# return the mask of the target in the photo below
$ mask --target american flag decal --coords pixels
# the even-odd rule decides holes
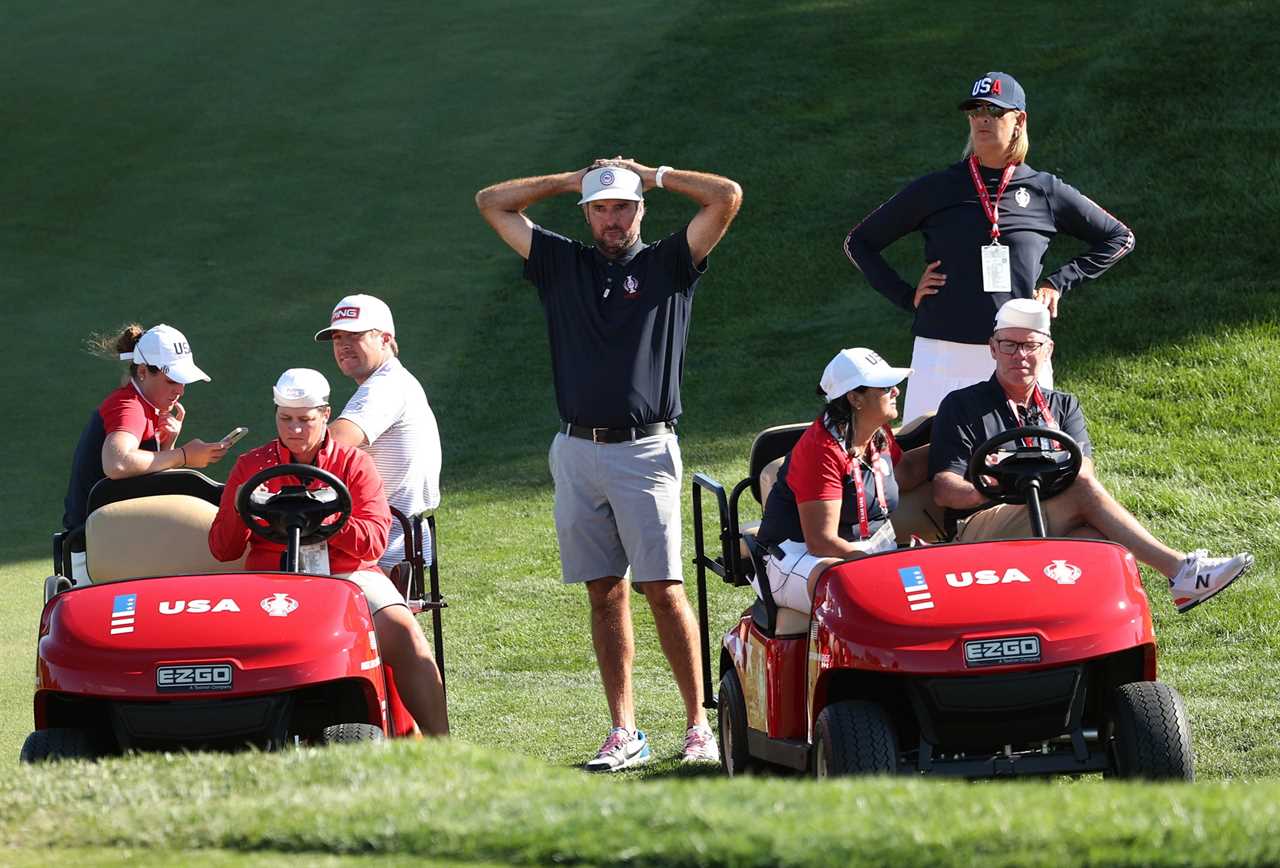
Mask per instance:
[[[907,601],[911,610],[916,611],[931,609],[934,605],[922,569],[918,566],[899,568],[898,572],[902,582]]]
[[[134,628],[137,594],[132,594],[114,596],[110,625],[110,635],[133,633]]]

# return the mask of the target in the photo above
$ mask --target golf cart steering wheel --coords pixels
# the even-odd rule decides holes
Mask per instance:
[[[351,515],[352,503],[349,491],[342,481],[334,475],[315,466],[298,464],[285,464],[266,468],[250,477],[241,487],[236,497],[236,508],[245,524],[251,531],[269,542],[288,545],[292,529],[299,531],[301,545],[314,544],[330,538],[344,527]],[[260,485],[279,476],[292,476],[301,480],[302,485],[289,485],[264,497],[255,493]],[[328,486],[329,490],[307,490],[307,481],[319,481]],[[339,518],[328,525],[323,522],[335,513]]]
[[[1082,468],[1083,458],[1079,444],[1070,436],[1059,430],[1036,426],[1023,426],[998,433],[979,446],[970,459],[967,476],[979,492],[991,501],[1012,504],[1026,504],[1031,488],[1038,489],[1039,501],[1058,495],[1072,484]],[[988,459],[1008,443],[1018,444],[1012,452],[997,463],[988,464]],[[1059,444],[1060,450],[1043,449],[1039,439],[1047,439]],[[1036,445],[1027,446],[1023,438],[1031,438]]]

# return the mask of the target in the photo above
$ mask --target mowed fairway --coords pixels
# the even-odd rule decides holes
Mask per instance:
[[[86,846],[74,858],[105,862],[142,851],[159,865],[169,849],[282,864],[329,850],[500,862],[819,864],[832,859],[940,863],[1274,861],[1279,731],[1280,473],[1275,452],[1280,423],[1280,254],[1280,124],[1273,110],[1274,15],[1265,4],[1025,3],[993,22],[946,3],[637,3],[302,4],[8,3],[3,20],[4,158],[0,163],[0,290],[16,345],[2,394],[17,436],[0,485],[0,763],[14,761],[31,724],[30,693],[40,596],[74,442],[93,405],[117,382],[119,367],[83,353],[82,338],[134,318],[183,328],[214,382],[190,388],[185,435],[213,439],[240,423],[253,429],[236,453],[271,437],[270,384],[286,366],[315,366],[331,377],[339,405],[352,391],[312,336],[340,295],[359,287],[387,298],[396,314],[403,360],[423,381],[440,422],[445,453],[442,541],[451,717],[460,746],[403,745],[384,752],[112,760],[86,768],[18,769],[0,784],[0,839],[33,865],[48,844]],[[734,483],[744,472],[749,438],[763,426],[813,417],[812,383],[836,348],[864,344],[905,365],[911,344],[906,317],[873,292],[840,253],[848,227],[911,178],[958,158],[965,126],[955,107],[972,76],[992,67],[1011,70],[1028,89],[1033,164],[1076,185],[1135,229],[1138,249],[1100,281],[1066,297],[1055,332],[1057,382],[1083,398],[1103,480],[1151,528],[1178,548],[1252,549],[1258,565],[1238,586],[1186,616],[1175,615],[1159,575],[1147,573],[1166,679],[1187,697],[1202,782],[1192,787],[1140,787],[1091,782],[985,787],[927,782],[726,782],[676,766],[683,713],[646,611],[637,610],[637,707],[660,760],[643,772],[600,781],[570,770],[597,748],[608,722],[588,635],[584,592],[560,586],[545,453],[556,422],[542,314],[516,258],[484,225],[471,203],[475,189],[503,178],[578,168],[604,154],[724,173],[744,185],[746,204],[700,285],[685,377],[684,465]],[[659,190],[649,197],[648,239],[681,227],[693,205]],[[582,236],[581,216],[567,196],[534,211],[549,228]],[[712,624],[721,632],[749,599],[749,590],[713,587]],[[890,248],[891,260],[914,280],[923,264],[916,238]],[[1048,271],[1078,248],[1066,238],[1051,250]],[[830,805],[839,817],[821,823],[803,805]],[[386,822],[354,803],[386,801]]]

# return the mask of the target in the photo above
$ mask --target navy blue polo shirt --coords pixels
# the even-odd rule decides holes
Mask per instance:
[[[969,461],[977,447],[998,433],[1025,425],[1045,426],[1034,400],[1028,406],[1017,408],[1024,421],[1019,421],[1002,387],[994,377],[988,380],[951,392],[942,401],[933,422],[929,450],[928,475],[931,480],[938,472],[951,471],[966,479]],[[1057,428],[1077,441],[1085,458],[1092,455],[1085,419],[1078,400],[1074,395],[1050,389],[1041,389],[1043,396]]]
[[[1061,232],[1086,242],[1090,248],[1051,273],[1046,280],[1063,294],[1088,279],[1096,278],[1132,249],[1135,241],[1130,229],[1079,191],[1052,175],[1020,164],[999,203],[1000,242],[1009,248],[1012,293],[988,293],[983,290],[980,247],[990,243],[990,224],[978,200],[966,159],[940,171],[917,179],[874,211],[852,230],[845,241],[845,254],[863,273],[874,288],[898,306],[914,314],[913,331],[915,336],[971,344],[985,343],[991,335],[995,313],[1010,297],[1031,298],[1040,282],[1044,257],[1055,234]],[[925,297],[918,308],[912,307],[919,272],[904,281],[879,252],[903,236],[918,230],[924,237],[924,260],[921,267],[940,259],[939,270],[947,279],[937,294]],[[998,190],[1002,170],[980,167],[980,174],[992,198]]]
[[[523,275],[537,287],[547,323],[556,400],[562,420],[582,426],[620,428],[674,420],[682,413],[680,390],[693,294],[706,263],[693,263],[685,228],[653,244],[638,243],[620,257],[611,261],[596,249],[536,226]]]

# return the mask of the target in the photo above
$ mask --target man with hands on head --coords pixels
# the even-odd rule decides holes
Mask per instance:
[[[1178,612],[1185,612],[1223,590],[1251,566],[1254,558],[1246,551],[1230,558],[1209,556],[1203,548],[1184,555],[1158,540],[1102,486],[1095,474],[1084,416],[1076,396],[1038,386],[1039,368],[1048,363],[1053,351],[1048,307],[1033,299],[1012,299],[999,309],[989,347],[996,369],[992,379],[952,392],[944,398],[933,423],[929,460],[934,499],[939,506],[969,513],[960,523],[957,542],[1029,537],[1031,529],[1026,505],[988,503],[966,475],[970,458],[980,445],[1000,432],[1027,425],[1057,428],[1078,442],[1085,457],[1079,476],[1064,492],[1042,504],[1046,524],[1055,535],[1100,538],[1122,544],[1138,559],[1165,574]]]
[[[548,328],[554,386],[561,424],[548,453],[555,489],[555,516],[564,582],[587,584],[592,636],[613,726],[587,770],[612,772],[650,759],[646,734],[636,729],[631,679],[634,650],[630,609],[630,582],[644,594],[653,613],[661,645],[672,669],[686,709],[687,727],[682,757],[685,761],[716,761],[719,753],[702,707],[695,620],[683,589],[680,540],[681,462],[674,425],[681,412],[680,387],[693,294],[710,252],[722,238],[741,204],[741,187],[726,177],[619,159],[597,161],[583,170],[508,181],[478,191],[475,202],[488,225],[525,261],[524,276],[537,287]],[[694,200],[700,208],[686,227],[650,245],[639,240],[646,190],[665,188]],[[576,194],[594,243],[585,245],[537,226],[524,213],[529,206],[560,194]]]

